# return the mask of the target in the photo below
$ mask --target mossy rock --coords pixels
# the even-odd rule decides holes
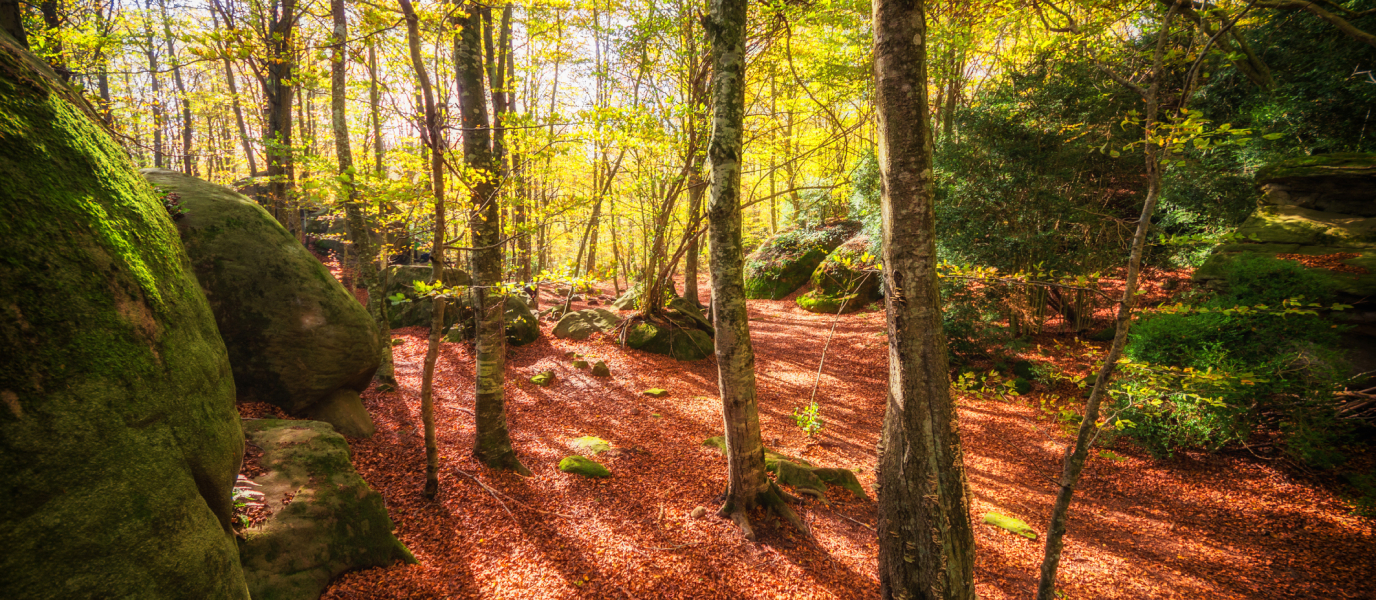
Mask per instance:
[[[221,336],[228,350],[239,400],[270,403],[298,416],[343,387],[360,392],[368,386],[380,363],[379,347],[383,339],[365,307],[313,256],[262,207],[233,190],[165,169],[144,169],[143,174],[156,188],[178,194],[187,214],[175,223],[214,313]]]
[[[401,294],[412,301],[392,304],[389,299],[388,312],[389,323],[392,328],[415,326],[430,327],[433,316],[433,301],[416,297],[414,285],[417,281],[429,283],[433,281],[433,268],[429,265],[395,265],[387,268],[384,274],[385,280],[385,295],[390,298],[396,294]],[[453,267],[445,269],[445,284],[451,286],[466,286],[471,284],[471,277],[464,271]],[[446,310],[445,326],[450,327],[464,315],[458,311],[452,312]]]
[[[745,289],[747,298],[778,300],[792,293],[805,284],[827,255],[860,230],[860,223],[853,221],[837,221],[815,228],[793,228],[780,232],[768,239],[746,258],[745,273]]]
[[[838,297],[828,296],[815,289],[795,298],[795,304],[804,310],[815,313],[828,314],[837,314],[838,312],[851,313],[862,309],[871,299],[864,298],[859,294],[850,294]]]
[[[348,571],[417,561],[393,533],[393,527],[382,498],[354,471],[347,442],[324,422],[265,419],[248,419],[242,424],[249,443],[263,450],[259,463],[264,473],[252,479],[271,514],[261,525],[249,528],[239,546],[249,590],[255,600],[303,600],[319,598],[332,579]]]
[[[1006,530],[1014,534],[1034,540],[1038,538],[1037,534],[1028,524],[1021,520],[994,512],[990,512],[984,516],[983,523],[992,525]]]
[[[555,374],[551,371],[545,371],[531,377],[530,381],[535,384],[542,387],[547,387],[553,383],[555,379]]]
[[[572,363],[573,368],[578,369],[586,369],[589,367],[589,363],[585,360],[579,359],[575,359]]]
[[[584,436],[570,441],[570,446],[576,450],[594,456],[612,449],[610,443],[603,439],[595,436]]]
[[[596,478],[608,477],[612,474],[606,467],[595,461],[585,457],[577,455],[572,455],[561,460],[558,466],[559,470],[563,472]]]
[[[605,333],[613,331],[621,323],[621,318],[609,310],[597,308],[569,312],[559,319],[553,330],[553,336],[563,339],[585,340],[594,333]]]
[[[592,365],[591,374],[598,377],[610,377],[611,373],[608,365],[602,360],[598,360]]]
[[[714,342],[708,333],[699,329],[670,324],[662,326],[647,322],[640,322],[631,327],[627,332],[626,343],[631,348],[669,356],[682,361],[698,360],[714,355]]]
[[[1258,169],[1254,181],[1259,185],[1299,179],[1329,179],[1333,178],[1367,180],[1376,179],[1376,154],[1368,153],[1332,153],[1290,158]]]
[[[248,594],[233,534],[231,493],[244,451],[230,362],[208,301],[197,282],[168,211],[85,100],[28,51],[0,32],[0,216],[0,387],[0,596],[7,598],[166,598],[243,599]]]
[[[653,397],[660,398],[665,397],[669,395],[669,391],[659,388],[651,388],[641,392],[645,395]]]
[[[507,344],[511,346],[522,346],[533,342],[539,337],[540,331],[538,321],[523,296],[513,294],[506,297],[505,301],[504,322]],[[454,322],[445,335],[445,341],[456,343],[473,340],[476,326],[474,306],[475,298],[471,292],[466,292],[446,306],[446,322],[450,321],[449,316],[454,315]]]
[[[861,233],[852,237],[832,251],[814,271],[809,280],[815,291],[824,296],[839,297],[853,294],[865,304],[881,298],[882,273],[868,272],[854,267],[877,262],[872,256],[870,261],[863,260],[866,254],[876,254],[875,250],[867,235]]]

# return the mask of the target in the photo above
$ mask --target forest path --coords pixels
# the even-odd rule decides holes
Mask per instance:
[[[419,409],[420,377],[426,339],[421,327],[394,331],[399,391],[363,395],[379,431],[372,440],[351,440],[356,468],[384,496],[401,538],[422,563],[347,574],[332,586],[326,598],[872,598],[877,596],[874,485],[875,450],[884,408],[887,353],[882,309],[841,317],[817,393],[826,428],[811,441],[793,424],[792,411],[806,404],[832,318],[803,312],[784,300],[750,302],[752,338],[757,355],[761,424],[767,446],[819,465],[854,468],[872,500],[861,501],[833,487],[830,507],[811,502],[799,512],[813,526],[813,539],[803,539],[776,523],[763,523],[760,544],[747,543],[730,522],[713,516],[725,484],[725,458],[700,443],[721,430],[714,360],[686,363],[627,349],[600,335],[581,343],[553,338],[547,321],[539,341],[508,353],[508,409],[515,447],[534,478],[485,471],[471,456],[473,359],[466,345],[443,343],[437,378],[436,413],[441,461],[441,492],[436,503],[422,500],[424,456]],[[1076,502],[1060,580],[1069,598],[1372,598],[1376,593],[1376,538],[1372,521],[1352,517],[1340,500],[1261,461],[1232,456],[1185,456],[1162,462],[1121,443],[1112,457],[1092,460]],[[1027,598],[1033,589],[1042,545],[978,522],[990,510],[1024,519],[1040,533],[1049,510],[1065,437],[1026,399],[1010,402],[961,399],[960,407],[977,542],[977,587],[982,599]],[[627,452],[596,457],[615,473],[606,480],[591,480],[557,471],[558,460],[575,453],[568,442],[595,434]],[[606,380],[572,368],[567,350],[606,360],[614,374]],[[543,370],[554,370],[558,380],[546,389],[528,379]],[[458,470],[471,474],[505,496],[501,502]],[[640,392],[653,386],[670,390],[670,396],[651,399]],[[709,509],[701,520],[687,516],[696,505]]]

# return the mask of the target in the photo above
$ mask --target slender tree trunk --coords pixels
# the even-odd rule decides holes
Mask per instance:
[[[347,121],[347,59],[345,46],[348,34],[345,0],[332,0],[333,40],[331,63],[331,104],[333,133],[340,178],[345,194],[344,203],[351,242],[359,257],[359,276],[368,293],[368,310],[378,328],[379,336],[378,354],[381,364],[375,376],[380,383],[389,387],[395,385],[390,327],[384,308],[384,285],[378,269],[378,253],[377,234],[368,222],[365,203],[362,199],[357,185],[358,175],[354,165]]]
[[[500,292],[502,255],[500,243],[499,204],[493,178],[499,169],[492,148],[491,128],[487,110],[487,92],[483,77],[484,67],[481,33],[483,22],[479,5],[470,3],[467,8],[469,15],[459,33],[454,52],[457,72],[461,83],[459,99],[464,131],[464,155],[476,177],[470,184],[474,206],[470,221],[470,233],[472,245],[471,266],[475,304],[476,342],[475,456],[490,468],[509,469],[525,475],[531,474],[520,462],[511,444],[504,401],[505,334],[504,315],[506,295]]]
[[[974,546],[956,409],[950,396],[947,351],[942,325],[936,268],[932,134],[928,111],[924,5],[922,0],[876,0],[873,6],[875,72],[883,194],[882,199],[889,354],[889,390],[880,446],[878,504],[879,567],[882,599],[975,599],[973,580]]]
[[[444,247],[445,219],[445,193],[443,155],[445,148],[442,125],[439,121],[430,78],[424,63],[419,32],[419,21],[410,0],[398,0],[406,19],[409,53],[423,99],[424,121],[423,137],[430,150],[429,157],[431,183],[435,203],[432,254],[432,281],[443,282],[446,265]],[[433,393],[435,369],[443,326],[446,301],[442,295],[434,299],[432,320],[426,357],[423,370],[421,399],[427,461],[424,495],[428,499],[434,499],[438,491],[438,452],[435,433]]]
[[[273,4],[274,10],[272,15],[267,66],[268,77],[264,80],[264,98],[267,104],[264,141],[274,217],[299,238],[301,233],[293,227],[289,213],[293,204],[289,197],[293,175],[292,136],[292,103],[294,91],[291,80],[293,71],[292,48],[296,7],[296,0],[282,0]]]
[[[710,42],[714,68],[712,78],[713,126],[707,152],[711,170],[710,244],[715,336],[714,345],[718,366],[719,391],[722,401],[729,480],[726,500],[717,515],[732,518],[749,540],[755,539],[747,513],[761,504],[773,508],[801,530],[807,530],[766,475],[757,402],[754,363],[744,291],[744,259],[740,197],[740,185],[745,85],[745,42],[746,0],[711,0],[709,16],[704,20]]]
[[[1137,88],[1144,100],[1145,160],[1148,188],[1131,247],[1125,277],[1125,288],[1117,308],[1115,337],[1098,373],[1079,426],[1074,444],[1068,451],[1063,462],[1063,469],[1046,536],[1045,550],[1037,594],[1038,600],[1055,600],[1055,584],[1069,517],[1069,509],[1099,424],[1100,405],[1117,367],[1117,362],[1126,343],[1135,303],[1142,256],[1161,188],[1160,148],[1154,137],[1159,111],[1160,82],[1165,78],[1163,60],[1172,20],[1181,6],[1173,3],[1162,21],[1157,37],[1149,88]]]
[[[696,306],[700,306],[698,284],[699,260],[700,251],[699,244],[699,239],[696,228],[690,227],[684,233],[688,237],[684,265],[685,284],[683,297]],[[706,187],[706,182],[702,180],[698,169],[694,169],[689,176],[688,185],[689,200],[687,222],[691,224],[697,222],[702,203],[703,194]]]
[[[370,102],[370,120],[372,128],[374,161],[374,174],[381,179],[384,173],[384,150],[380,119],[380,96],[378,82],[378,69],[376,51],[376,41],[370,38],[368,48],[368,61],[370,90],[369,94]]]
[[[166,8],[166,0],[159,0],[169,61],[171,61],[175,85],[181,110],[182,164],[184,173],[191,175],[196,175],[194,154],[192,150],[193,138],[193,122],[192,111],[189,98],[183,81],[180,62],[176,54],[172,29]]]
[[[150,86],[153,123],[153,146],[154,166],[158,168],[164,168],[163,135],[164,120],[161,93],[161,83],[158,77],[159,64],[158,65],[156,44],[150,29],[146,33],[147,40],[146,53],[149,66]]]

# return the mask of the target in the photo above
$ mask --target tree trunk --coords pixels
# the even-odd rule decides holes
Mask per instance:
[[[347,59],[345,46],[348,33],[345,0],[332,0],[333,40],[331,63],[331,100],[332,122],[339,173],[345,194],[343,202],[349,227],[350,240],[359,257],[359,276],[368,293],[368,310],[378,328],[380,341],[378,353],[381,364],[375,375],[376,380],[389,387],[395,385],[390,328],[384,309],[385,290],[378,268],[378,254],[377,233],[370,225],[366,216],[366,206],[360,195],[357,184],[358,174],[354,165],[347,122]]]
[[[29,48],[29,43],[23,21],[22,10],[18,0],[0,0],[0,27],[18,42],[25,49]]]
[[[759,505],[771,507],[804,532],[806,527],[791,510],[766,475],[756,394],[753,349],[751,345],[744,286],[744,258],[740,199],[742,140],[745,87],[745,44],[746,0],[711,0],[710,15],[703,20],[710,42],[714,68],[712,77],[713,127],[707,151],[711,170],[710,245],[715,335],[714,347],[718,365],[719,392],[722,400],[729,481],[726,499],[717,515],[732,518],[749,540],[755,539],[747,513]]]
[[[1135,303],[1142,256],[1161,187],[1160,147],[1156,144],[1153,135],[1159,112],[1159,94],[1161,81],[1167,77],[1163,63],[1171,22],[1181,6],[1174,3],[1164,17],[1157,38],[1158,42],[1154,52],[1150,87],[1138,89],[1144,99],[1145,159],[1148,188],[1131,247],[1126,271],[1124,293],[1118,303],[1115,337],[1097,375],[1072,447],[1065,457],[1057,494],[1046,535],[1045,550],[1037,594],[1038,600],[1054,600],[1056,596],[1055,585],[1073,494],[1088,457],[1089,450],[1097,431],[1100,406],[1117,366],[1117,362],[1126,343]]]
[[[150,88],[152,99],[153,133],[153,146],[154,166],[158,168],[164,168],[163,139],[163,109],[161,95],[161,84],[157,74],[159,70],[156,46],[151,30],[146,30],[146,53],[148,61],[151,84]]]
[[[531,474],[519,461],[511,444],[504,402],[505,335],[504,324],[505,294],[500,292],[502,255],[500,242],[499,203],[493,177],[498,170],[492,147],[491,129],[488,115],[481,33],[483,22],[479,5],[470,3],[467,9],[469,13],[456,41],[454,53],[457,73],[461,84],[459,99],[464,131],[464,155],[476,177],[469,185],[473,195],[473,211],[470,217],[471,265],[476,326],[475,354],[476,358],[475,440],[474,455],[490,468],[509,469],[525,475]]]
[[[274,12],[268,41],[269,57],[266,68],[268,75],[263,82],[264,99],[266,103],[264,144],[274,217],[299,238],[301,233],[292,227],[293,219],[289,219],[291,183],[293,173],[292,140],[292,103],[294,90],[291,83],[293,64],[291,56],[296,0],[280,0],[281,13]],[[278,3],[274,2],[272,8],[279,8]]]
[[[166,0],[159,0],[169,60],[172,62],[172,68],[181,111],[182,162],[183,172],[189,175],[196,175],[194,154],[192,150],[193,136],[192,112],[189,98],[184,85],[181,70],[181,66],[176,54],[172,30],[166,7]]]
[[[370,93],[370,119],[372,128],[374,161],[374,174],[380,178],[384,175],[384,148],[380,120],[380,96],[377,76],[378,71],[375,40],[370,38],[368,48],[368,58]]]
[[[876,0],[873,6],[875,75],[882,181],[884,257],[889,348],[889,380],[888,401],[880,443],[878,505],[879,569],[882,599],[973,599],[974,538],[968,512],[968,501],[957,414],[951,398],[946,343],[942,328],[938,288],[932,162],[932,132],[928,112],[924,5],[922,0]]]
[[[700,247],[696,229],[690,226],[684,233],[688,237],[684,265],[685,284],[683,297],[696,306],[700,306],[698,284],[699,261]],[[702,180],[698,170],[694,169],[689,177],[688,184],[689,200],[687,222],[691,224],[697,222],[702,203],[703,193],[707,183]]]
[[[423,97],[424,125],[422,136],[429,149],[429,161],[432,190],[435,201],[433,243],[431,258],[432,281],[442,282],[445,265],[444,239],[445,225],[445,194],[443,154],[446,148],[443,139],[443,128],[438,117],[430,78],[424,63],[419,32],[419,21],[410,0],[398,0],[406,21],[409,53]],[[426,357],[423,370],[421,398],[427,462],[424,496],[428,499],[434,499],[438,491],[438,452],[435,434],[433,392],[434,375],[443,325],[446,302],[444,296],[436,296],[434,300],[432,320]]]

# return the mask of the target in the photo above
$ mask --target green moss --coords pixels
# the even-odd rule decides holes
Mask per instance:
[[[651,388],[643,391],[642,393],[648,396],[655,397],[666,397],[670,393],[666,390],[658,388]]]
[[[558,466],[559,470],[563,472],[596,478],[608,477],[612,474],[606,467],[597,462],[582,456],[574,455],[565,458],[561,460]]]
[[[581,452],[592,455],[596,455],[611,450],[611,445],[605,440],[595,436],[585,436],[575,439],[570,442],[571,447]]]
[[[542,387],[546,387],[552,384],[555,379],[555,374],[551,371],[544,371],[532,377],[530,381],[535,384]]]
[[[801,308],[810,312],[825,314],[835,314],[844,307],[844,312],[849,313],[858,311],[868,302],[858,294],[853,294],[837,297],[823,295],[817,290],[813,290],[796,298],[795,303]]]
[[[230,526],[230,493],[242,454],[242,437],[233,401],[234,389],[224,345],[165,208],[85,102],[42,63],[0,33],[0,232],[0,371],[0,488],[6,491],[0,515],[0,565],[6,594],[15,597],[154,597],[243,598],[246,592]]]
[[[860,230],[860,223],[850,221],[838,221],[813,229],[791,229],[783,231],[768,239],[747,258],[744,276],[747,298],[779,300],[790,294],[806,283],[813,272],[829,253]]]
[[[1012,533],[1034,540],[1037,538],[1037,533],[1024,521],[997,513],[992,512],[985,515],[983,522],[1006,530]]]
[[[1261,168],[1257,172],[1255,179],[1258,186],[1281,179],[1322,176],[1376,176],[1376,154],[1364,153],[1333,153],[1293,158]]]

